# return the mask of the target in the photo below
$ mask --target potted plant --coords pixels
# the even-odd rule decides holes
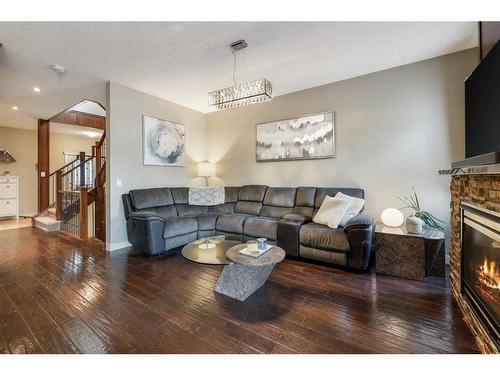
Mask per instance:
[[[436,229],[444,232],[444,229],[441,224],[442,222],[444,225],[444,221],[440,220],[430,213],[426,211],[421,208],[418,196],[413,186],[412,191],[414,192],[407,197],[398,197],[406,206],[401,209],[407,208],[411,209],[415,212],[407,219],[406,225],[408,233],[422,233],[422,226],[433,229]]]

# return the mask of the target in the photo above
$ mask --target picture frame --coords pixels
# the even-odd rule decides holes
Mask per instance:
[[[302,160],[334,158],[336,153],[335,112],[329,111],[291,118],[256,124],[256,162],[262,162]]]
[[[182,124],[146,115],[142,115],[143,139],[143,165],[150,166],[185,167],[186,159],[186,143],[185,126]]]

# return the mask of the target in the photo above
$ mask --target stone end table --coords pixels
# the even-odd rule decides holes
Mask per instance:
[[[426,229],[420,234],[414,234],[408,233],[404,227],[394,228],[390,228],[378,223],[376,227],[375,240],[375,248],[376,270],[377,273],[423,281],[428,276],[444,276],[445,271],[444,246],[444,233],[438,230]]]
[[[275,266],[285,258],[285,251],[279,247],[274,246],[264,254],[257,258],[255,258],[245,255],[239,254],[239,251],[245,248],[248,244],[241,244],[230,248],[226,254],[229,262],[224,268],[214,288],[214,291],[228,296],[237,300],[244,301],[264,284],[270,275]]]

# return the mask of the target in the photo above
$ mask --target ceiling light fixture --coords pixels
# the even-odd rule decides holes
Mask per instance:
[[[233,64],[233,78],[234,86],[214,91],[209,93],[209,105],[218,109],[225,109],[252,104],[267,101],[272,99],[272,84],[265,78],[254,81],[241,84],[237,84],[235,77],[236,65],[236,51],[246,48],[248,45],[245,40],[240,40],[230,45],[231,50],[234,57]]]
[[[56,72],[62,74],[66,73],[66,68],[64,66],[56,64],[52,65],[49,67]]]
[[[41,90],[39,87],[33,87],[33,91],[39,93]]]
[[[12,106],[12,109],[16,111],[18,110],[18,107],[16,106]]]

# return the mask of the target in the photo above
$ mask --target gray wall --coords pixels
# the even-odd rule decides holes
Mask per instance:
[[[36,130],[14,128],[0,126],[0,147],[9,150],[17,161],[13,163],[0,163],[0,175],[3,175],[5,171],[9,171],[11,176],[19,176],[19,211],[21,215],[34,215],[38,210],[38,205],[37,198],[38,194],[37,183],[38,185],[36,166],[38,159],[37,147],[38,148],[37,134]],[[75,152],[84,151],[89,155],[95,140],[84,136],[57,133],[51,132],[50,137],[50,171],[52,172],[64,165],[64,152]],[[57,124],[51,123],[51,130],[57,129]]]
[[[32,215],[37,212],[37,173],[36,169],[37,157],[37,132],[32,130],[20,129],[8,127],[0,127],[0,148],[7,149],[17,161],[13,163],[0,163],[0,176],[9,171],[11,176],[19,176],[19,213],[22,215]]]
[[[395,196],[410,194],[413,185],[419,194],[424,207],[444,220],[449,220],[449,177],[438,175],[438,169],[449,168],[451,161],[464,158],[464,80],[476,65],[478,58],[477,48],[465,51],[278,97],[270,102],[230,110],[211,113],[206,116],[207,148],[207,160],[217,163],[218,176],[224,184],[233,185],[260,183],[275,186],[293,186],[304,185],[361,187],[366,190],[366,212],[378,219],[382,210],[388,207],[401,208],[401,204]],[[255,123],[289,118],[323,111],[335,111],[337,157],[333,159],[255,163]]]
[[[413,185],[419,194],[424,207],[446,221],[449,219],[449,177],[437,175],[438,169],[449,167],[451,161],[464,158],[464,80],[477,64],[478,56],[477,48],[278,97],[270,102],[204,115],[195,111],[113,83],[108,84],[108,152],[110,163],[108,178],[108,213],[107,217],[108,249],[127,246],[121,194],[135,188],[197,184],[196,163],[205,159],[217,163],[217,178],[210,179],[212,184],[238,185],[252,183],[260,183],[275,186],[295,186],[304,185],[361,187],[365,189],[367,202],[365,211],[378,219],[382,210],[388,207],[402,207],[396,196],[409,194]],[[335,110],[337,157],[332,159],[259,163],[255,162],[255,124],[314,113]],[[168,119],[185,124],[188,161],[187,168],[142,166],[142,114]],[[116,179],[122,179],[122,187],[116,187]]]
[[[107,153],[110,164],[107,177],[107,230],[107,248],[111,250],[126,246],[127,236],[121,195],[131,189],[148,187],[186,185],[199,183],[192,178],[196,175],[196,163],[204,160],[205,152],[205,119],[202,113],[175,104],[161,99],[111,82],[107,87],[108,116],[107,123]],[[143,166],[142,145],[142,118],[143,114],[185,124],[186,132],[187,159],[185,168],[177,167]],[[118,188],[116,183],[118,179],[122,180],[122,186]]]

